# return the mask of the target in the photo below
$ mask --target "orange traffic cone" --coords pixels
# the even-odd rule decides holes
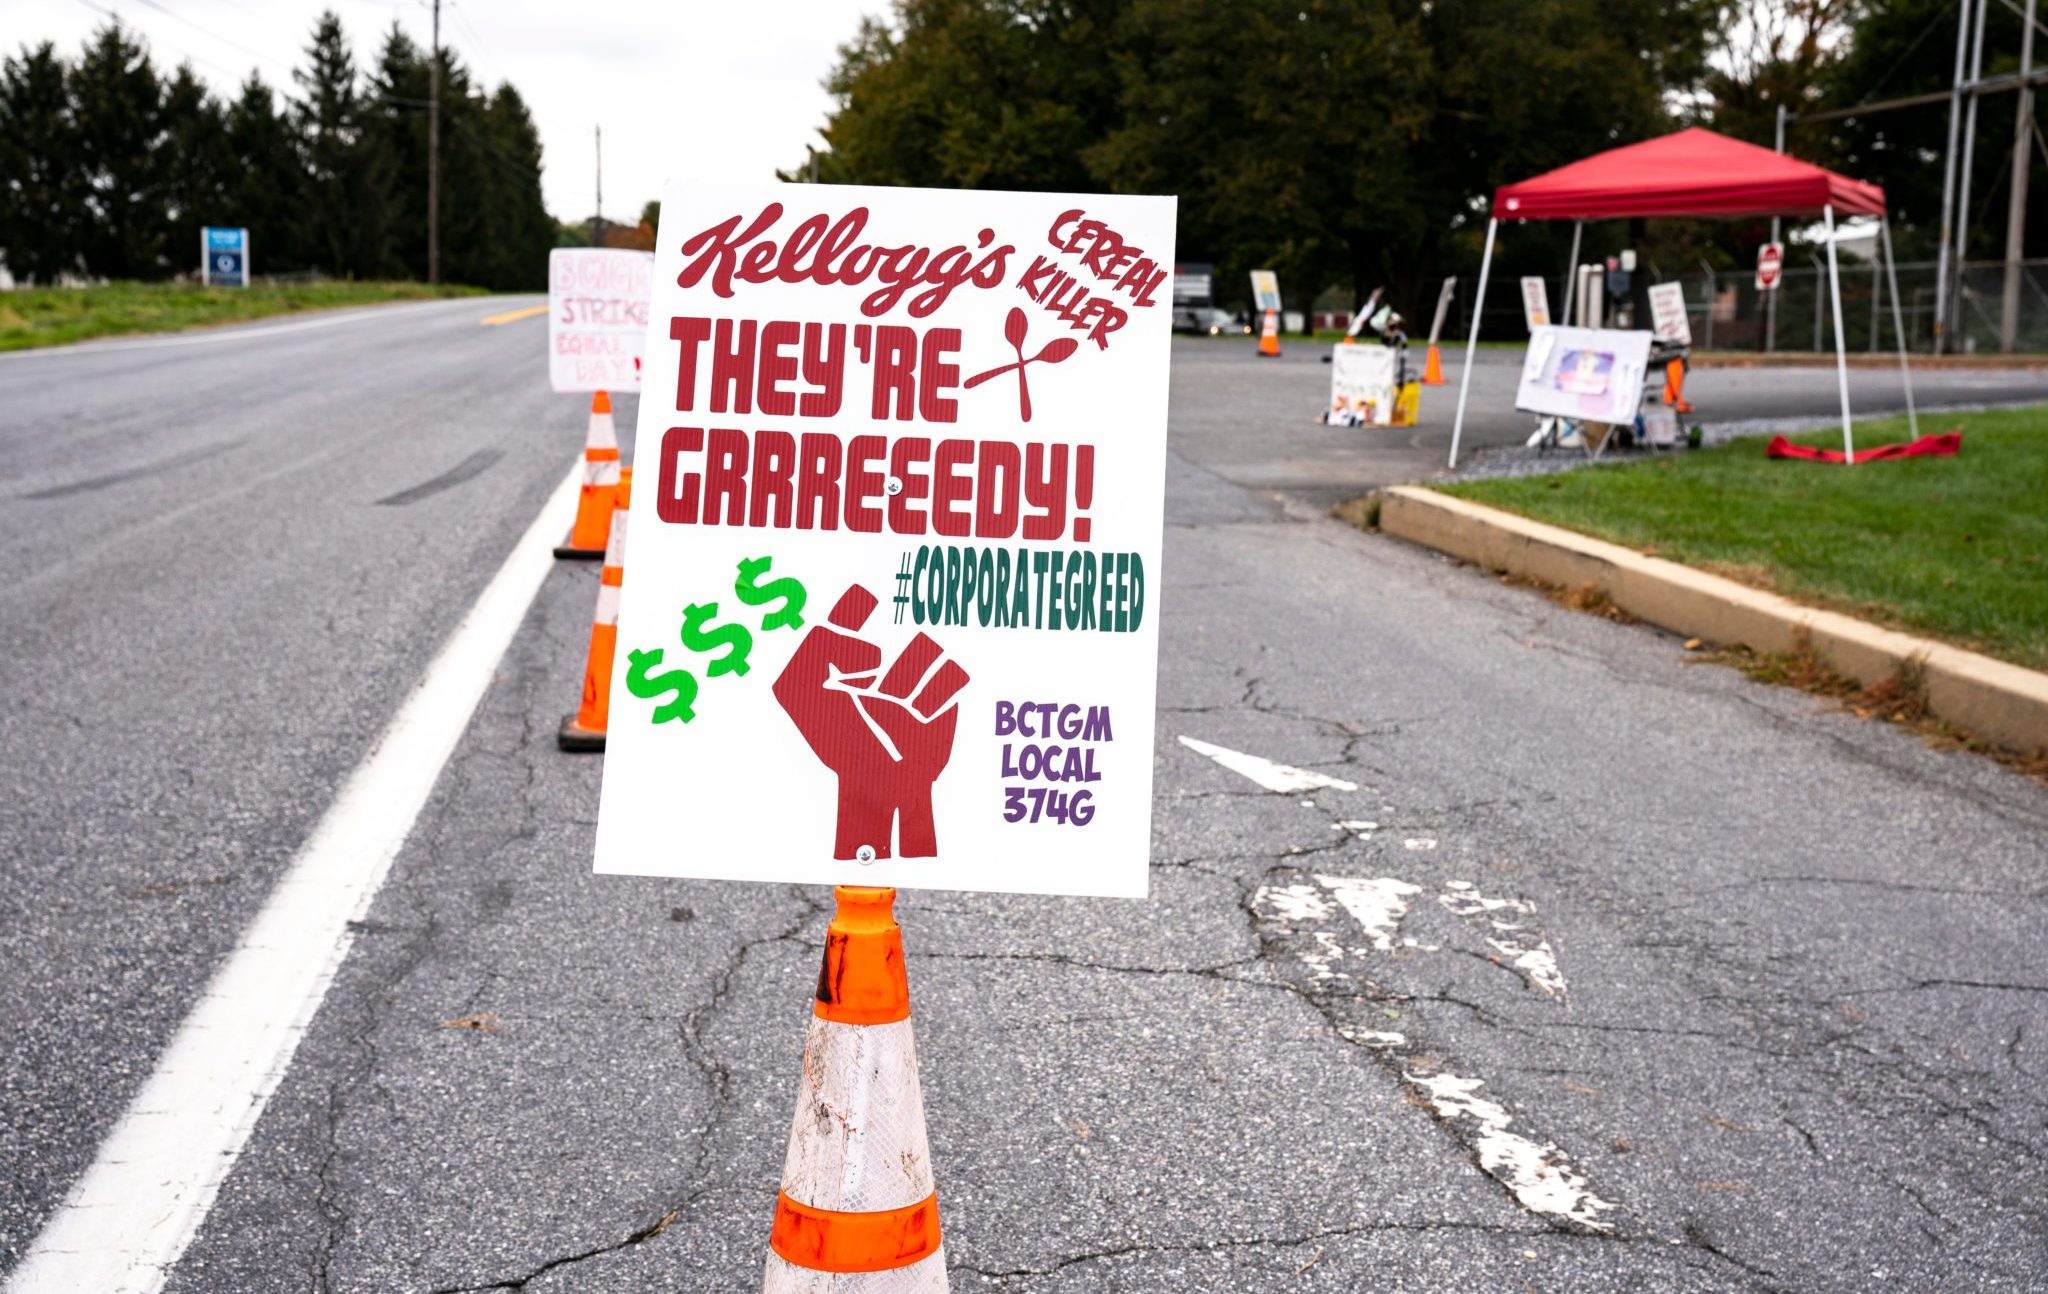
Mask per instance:
[[[558,733],[558,746],[565,751],[603,751],[606,745],[609,693],[617,640],[617,621],[629,509],[631,468],[621,471],[617,485],[607,492],[616,499],[609,518],[609,530],[579,709],[564,719]]]
[[[1689,413],[1695,411],[1695,407],[1683,397],[1683,388],[1685,373],[1685,361],[1681,358],[1673,358],[1666,366],[1666,381],[1663,392],[1663,402],[1677,413]]]
[[[1262,329],[1257,354],[1268,357],[1277,357],[1280,353],[1278,341],[1278,316],[1276,311],[1270,310],[1264,312]]]
[[[588,560],[604,557],[612,510],[612,495],[619,481],[620,457],[608,392],[596,391],[593,396],[585,446],[585,478],[581,490],[577,515],[568,539],[554,549],[555,557]]]
[[[1444,385],[1444,380],[1442,374],[1439,347],[1435,344],[1430,344],[1427,349],[1424,372],[1421,381],[1423,385]]]
[[[805,1046],[803,1076],[772,1228],[763,1294],[945,1294],[948,1287],[913,1036],[900,928],[893,917],[894,888],[839,886]]]

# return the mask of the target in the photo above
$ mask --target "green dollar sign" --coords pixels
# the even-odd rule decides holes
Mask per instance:
[[[706,634],[704,624],[717,614],[718,606],[714,603],[694,604],[685,608],[680,634],[683,645],[691,651],[708,652],[722,647],[726,648],[725,654],[705,665],[707,678],[729,673],[744,675],[749,670],[748,659],[752,645],[752,635],[744,626],[736,623],[723,625]]]
[[[806,592],[803,585],[792,577],[779,578],[762,587],[758,581],[771,567],[772,557],[741,560],[738,566],[740,577],[734,585],[735,595],[748,606],[759,606],[778,597],[785,599],[784,606],[763,616],[761,627],[764,632],[783,627],[801,628],[804,622],[800,613],[806,602]]]
[[[687,670],[675,668],[651,675],[652,668],[662,663],[664,652],[661,648],[629,651],[629,667],[626,677],[627,688],[634,696],[649,700],[672,690],[676,695],[654,708],[652,722],[657,724],[673,719],[688,723],[696,717],[692,704],[699,690],[696,678]]]

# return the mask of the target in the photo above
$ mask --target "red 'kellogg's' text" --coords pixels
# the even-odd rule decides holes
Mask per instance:
[[[732,297],[734,280],[757,284],[772,282],[859,285],[872,281],[880,285],[861,302],[862,313],[872,318],[887,313],[917,287],[925,287],[907,301],[910,316],[923,318],[938,308],[963,283],[986,289],[1002,284],[1013,245],[996,243],[993,229],[980,229],[974,249],[958,244],[938,251],[919,245],[884,246],[858,241],[870,216],[867,207],[857,207],[834,220],[824,212],[802,220],[781,241],[765,235],[785,214],[781,203],[770,203],[741,229],[743,217],[737,214],[690,237],[680,247],[687,262],[676,280],[686,290],[709,277],[711,289],[720,297]]]

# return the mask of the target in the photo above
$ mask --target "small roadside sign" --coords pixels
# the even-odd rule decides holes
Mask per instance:
[[[201,231],[202,283],[206,285],[244,287],[249,283],[249,236],[247,228],[203,227]]]
[[[1760,291],[1778,288],[1782,276],[1783,252],[1781,244],[1767,243],[1759,247],[1756,266],[1755,287]]]
[[[591,248],[557,248],[551,252],[549,264],[549,376],[556,392],[639,391],[648,324],[649,285],[654,263],[653,253],[621,249]]]
[[[1143,897],[1150,846],[1175,207],[1173,198],[682,182],[663,193],[647,330],[628,569],[622,581],[595,866],[598,873]]]
[[[1254,269],[1249,274],[1254,295],[1256,309],[1260,311],[1278,311],[1282,309],[1281,298],[1276,272],[1268,269]]]
[[[1525,276],[1520,280],[1526,325],[1532,332],[1538,328],[1547,326],[1552,322],[1549,312],[1546,281],[1539,276]]]
[[[1691,346],[1692,339],[1682,285],[1674,282],[1657,284],[1650,287],[1648,293],[1653,325],[1652,330],[1655,336],[1682,346]]]
[[[1443,281],[1428,338],[1428,346],[1434,348],[1438,343],[1441,330],[1446,320],[1448,310],[1454,296],[1456,281],[1456,276],[1451,276]]]

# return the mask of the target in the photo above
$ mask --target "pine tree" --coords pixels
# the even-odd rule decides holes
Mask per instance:
[[[82,268],[80,213],[83,205],[83,177],[65,65],[48,41],[0,64],[0,259],[17,280],[48,283]]]
[[[331,9],[320,16],[307,52],[309,67],[293,72],[303,94],[293,105],[293,119],[298,132],[305,186],[300,222],[308,254],[317,266],[337,275],[370,277],[393,272],[390,178],[391,164],[364,132],[364,107],[355,64],[338,16]]]
[[[160,165],[159,188],[164,202],[170,269],[181,273],[199,262],[202,227],[229,223],[228,180],[237,167],[221,106],[206,90],[187,63],[182,65],[164,87],[162,107],[165,143],[156,155]]]
[[[163,145],[162,88],[146,49],[130,39],[118,20],[98,30],[69,78],[77,127],[76,145],[85,168],[85,199],[80,213],[85,270],[91,274],[116,279],[155,278],[167,272],[168,231],[157,152]]]
[[[299,216],[304,185],[296,138],[290,122],[280,113],[272,90],[252,73],[226,115],[225,134],[234,159],[234,171],[226,178],[227,203],[225,222],[250,229],[251,261],[265,273],[286,273],[311,268],[313,261],[304,243]]]
[[[520,94],[507,82],[490,97],[483,117],[499,163],[497,200],[500,218],[496,234],[496,260],[483,284],[500,291],[533,290],[546,287],[546,262],[555,238],[555,222],[547,211],[541,187],[542,149],[538,131]]]
[[[370,73],[364,107],[365,137],[367,144],[384,158],[388,180],[393,272],[420,279],[426,277],[426,185],[430,72],[426,53],[394,22],[385,38],[375,69]]]

